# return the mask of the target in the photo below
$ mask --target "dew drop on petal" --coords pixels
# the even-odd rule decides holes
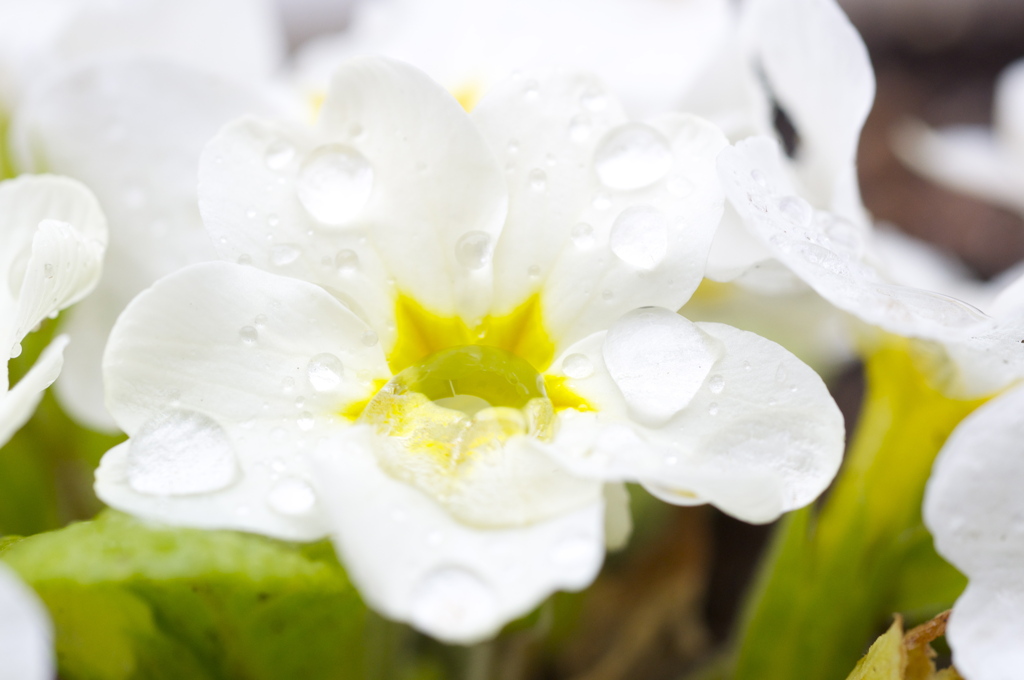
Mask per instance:
[[[447,637],[467,637],[492,626],[498,613],[496,597],[491,589],[475,575],[463,569],[455,567],[444,567],[427,574],[412,593],[410,617],[413,626],[443,639]]]
[[[691,180],[681,174],[675,173],[666,178],[666,189],[674,196],[680,198],[684,198],[692,194],[695,186]]]
[[[530,188],[537,192],[541,192],[545,191],[547,184],[547,174],[542,170],[537,168],[530,171],[529,176]]]
[[[652,127],[641,123],[628,123],[612,130],[600,143],[595,151],[594,162],[595,170],[602,184],[611,189],[623,191],[636,189],[651,185],[666,176],[673,166],[673,158],[667,139]]]
[[[801,197],[797,196],[783,196],[778,200],[777,205],[780,212],[791,222],[801,227],[806,227],[810,225],[813,215],[813,210],[809,203]]]
[[[582,113],[575,116],[570,120],[569,127],[569,135],[571,140],[579,143],[584,142],[590,137],[592,130],[592,123],[590,117],[586,114]]]
[[[314,427],[315,421],[311,413],[307,412],[303,412],[296,421],[296,423],[300,430],[305,431],[309,431]]]
[[[722,375],[715,375],[710,378],[708,385],[709,385],[709,390],[714,394],[720,394],[723,390],[725,386],[725,381]]]
[[[767,181],[766,177],[763,172],[757,169],[753,169],[750,174],[751,178],[758,186],[763,187],[767,186]]]
[[[716,416],[719,411],[719,406],[716,402],[712,402],[708,408],[708,414],[711,416]]]
[[[21,343],[17,341],[12,347],[10,355],[11,359],[18,358],[22,354],[23,348]]]
[[[776,381],[781,383],[786,381],[787,376],[787,372],[785,366],[780,363],[777,368],[775,376]]]
[[[611,200],[607,193],[601,192],[596,195],[592,201],[592,205],[595,209],[604,211],[611,207]]]
[[[239,336],[243,343],[250,346],[255,344],[258,339],[258,332],[255,327],[246,325],[239,329]]]
[[[136,492],[155,495],[182,495],[204,493],[220,490],[235,481],[238,471],[233,445],[224,429],[209,416],[194,411],[174,411],[146,422],[131,439],[127,456],[126,474],[129,486]]]
[[[334,260],[334,264],[338,271],[343,274],[351,274],[358,270],[360,262],[358,254],[354,251],[350,249],[343,249],[336,254]]]
[[[286,140],[282,139],[278,139],[270,143],[267,148],[264,159],[267,166],[273,170],[280,170],[284,168],[292,161],[295,156],[296,151],[294,146]]]
[[[336,388],[342,383],[344,376],[344,368],[340,358],[330,353],[322,353],[312,357],[307,366],[307,376],[313,389],[319,392],[329,391]]]
[[[269,492],[267,499],[268,504],[274,511],[286,516],[299,516],[308,513],[316,503],[316,496],[314,491],[308,483],[295,477],[287,477],[276,482]]]
[[[280,244],[272,247],[270,254],[271,263],[275,266],[280,267],[286,266],[296,261],[301,256],[301,251],[299,247],[291,244]]]
[[[479,231],[471,231],[462,235],[456,245],[456,258],[459,264],[468,269],[475,270],[480,269],[487,265],[490,260],[491,252],[491,237],[486,233]]]
[[[608,103],[607,95],[599,86],[593,85],[586,90],[581,97],[580,102],[584,108],[594,112],[603,110],[607,107]]]
[[[367,203],[372,192],[374,181],[374,170],[365,157],[353,148],[340,144],[329,144],[317,148],[306,157],[300,167],[296,184],[299,201],[311,216],[327,225],[340,225],[354,218]]]
[[[594,246],[595,240],[593,228],[588,223],[578,223],[573,228],[571,232],[571,239],[576,247],[582,249],[586,249]]]
[[[654,269],[666,256],[668,245],[668,221],[664,214],[655,208],[648,206],[636,206],[627,209],[618,215],[613,224],[610,235],[609,244],[613,253],[623,261],[641,269]]]
[[[375,332],[371,330],[367,330],[362,334],[361,339],[362,344],[367,347],[371,347],[376,346],[379,340],[378,336]]]
[[[565,357],[562,363],[562,369],[564,374],[569,377],[575,379],[583,379],[591,376],[594,372],[594,366],[591,360],[585,355],[578,353],[574,353]]]
[[[531,279],[535,279],[539,277],[541,273],[541,267],[538,265],[531,265],[527,271],[528,275]]]

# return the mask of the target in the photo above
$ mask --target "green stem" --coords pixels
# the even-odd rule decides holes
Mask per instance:
[[[869,358],[866,365],[867,391],[856,433],[839,477],[820,508],[806,508],[790,514],[780,525],[747,607],[737,649],[733,680],[838,680],[845,677],[889,616],[901,607],[920,607],[919,615],[942,609],[963,587],[963,579],[935,554],[921,520],[920,505],[933,460],[952,429],[984,400],[963,401],[951,399],[932,388],[913,360],[907,341],[891,339]],[[931,593],[911,593],[906,584],[916,581],[935,587]]]

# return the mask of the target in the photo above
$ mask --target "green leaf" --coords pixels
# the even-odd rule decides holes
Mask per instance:
[[[162,527],[108,510],[93,521],[7,543],[0,557],[40,594],[54,618],[59,671],[64,680],[261,679],[301,678],[305,680],[363,678],[369,674],[363,652],[368,612],[326,543],[300,546],[242,533]]]

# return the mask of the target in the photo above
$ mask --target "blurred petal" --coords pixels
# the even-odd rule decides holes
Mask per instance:
[[[53,627],[47,611],[39,598],[29,587],[22,583],[11,569],[0,563],[0,656],[3,660],[3,677],[12,680],[52,680],[56,672],[53,648]]]
[[[0,394],[0,447],[7,443],[17,430],[31,417],[45,390],[53,383],[60,371],[63,363],[63,351],[68,341],[66,336],[59,336],[45,349],[32,367],[11,390]]]

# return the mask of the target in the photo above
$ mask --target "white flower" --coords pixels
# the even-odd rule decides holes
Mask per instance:
[[[105,220],[95,199],[85,187],[70,179],[52,176],[26,177],[0,183],[0,347],[5,354],[0,376],[0,445],[4,445],[30,416],[46,388],[55,380],[62,364],[62,352],[68,340],[62,336],[54,340],[24,377],[11,389],[6,358],[21,355],[21,342],[29,332],[48,317],[83,298],[95,285],[100,275],[107,234]]]
[[[18,0],[1,0],[0,5],[0,108],[10,109],[41,79],[68,67],[99,59],[125,55],[144,56],[177,63],[228,77],[256,81],[268,77],[279,64],[284,47],[273,4],[267,0],[34,0],[28,3]]]
[[[56,386],[62,405],[75,419],[96,429],[113,430],[116,426],[103,405],[101,366],[103,348],[116,317],[136,294],[159,278],[191,263],[215,259],[216,254],[203,227],[197,207],[196,172],[202,147],[224,123],[246,112],[268,113],[275,110],[256,93],[223,78],[168,61],[145,58],[119,58],[64,70],[40,83],[23,99],[11,127],[12,155],[24,171],[43,169],[74,177],[92,188],[110,222],[111,240],[105,272],[94,295],[70,312],[62,328],[72,339],[65,368]]]
[[[785,350],[757,336],[718,324],[693,324],[675,313],[697,286],[723,201],[713,161],[726,142],[719,130],[694,116],[674,114],[648,124],[628,122],[617,102],[592,78],[574,75],[520,76],[497,86],[468,117],[453,98],[419,72],[395,61],[353,60],[337,72],[316,130],[249,117],[229,125],[207,146],[200,167],[200,207],[216,248],[231,262],[194,265],[160,281],[130,304],[115,327],[104,359],[109,409],[131,440],[107,453],[97,474],[97,492],[107,503],[141,516],[194,526],[244,529],[296,540],[332,535],[355,583],[372,607],[447,641],[470,642],[488,636],[557,589],[581,589],[596,575],[607,542],[622,542],[629,521],[620,482],[636,480],[672,503],[712,503],[737,517],[762,523],[814,499],[833,477],[842,452],[842,419],[819,378]]]
[[[908,123],[897,131],[895,149],[903,161],[920,174],[952,189],[966,193],[1024,215],[1024,59],[1008,66],[997,80],[993,111],[993,128],[971,125],[960,125],[936,131],[919,122]]]
[[[53,630],[47,611],[35,593],[19,580],[12,570],[0,563],[0,657],[3,661],[0,667],[0,678],[7,680],[52,680],[56,673],[53,650]]]
[[[955,604],[946,633],[958,671],[972,680],[1011,680],[1019,677],[1024,661],[1024,577],[1020,568],[1024,558],[1024,426],[1024,388],[1018,387],[978,409],[955,429],[938,457],[927,489],[924,507],[925,522],[933,534],[937,551],[970,578],[968,587]]]

